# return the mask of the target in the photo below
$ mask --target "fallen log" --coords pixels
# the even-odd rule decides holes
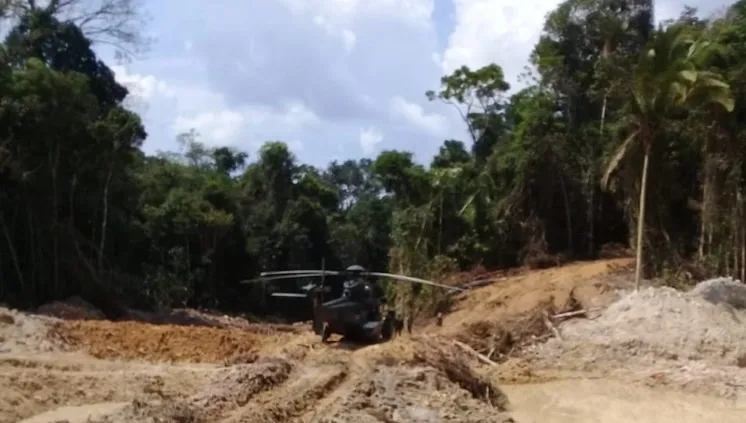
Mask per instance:
[[[492,366],[497,366],[498,364],[490,359],[486,356],[478,352],[469,346],[459,341],[453,341],[453,343],[471,355],[475,357],[480,361],[485,364]]]

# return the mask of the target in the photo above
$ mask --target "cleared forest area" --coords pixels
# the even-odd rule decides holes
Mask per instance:
[[[362,421],[367,422],[602,421],[619,422],[736,422],[746,411],[746,338],[740,330],[746,311],[730,304],[746,300],[746,292],[717,297],[712,292],[727,292],[733,281],[710,281],[687,293],[664,287],[650,287],[635,293],[631,259],[615,259],[528,272],[461,295],[441,326],[425,323],[387,343],[365,346],[337,342],[322,344],[308,324],[290,326],[253,324],[233,318],[205,315],[200,326],[129,321],[115,322],[99,319],[94,309],[80,310],[76,319],[61,319],[3,309],[0,330],[4,349],[0,357],[0,417],[1,421],[46,422],[322,422]]]
[[[0,422],[481,422],[485,421],[728,422],[744,415],[746,294],[741,282],[710,277],[746,278],[746,207],[744,175],[746,108],[746,0],[734,2],[717,16],[703,17],[686,7],[677,19],[656,25],[650,0],[566,0],[548,15],[530,58],[534,82],[512,94],[500,64],[455,69],[422,97],[458,109],[468,134],[465,140],[445,140],[428,163],[406,151],[384,150],[375,156],[314,166],[300,162],[285,141],[267,141],[251,156],[239,148],[217,145],[193,130],[178,135],[179,151],[146,155],[142,148],[149,135],[141,117],[127,105],[133,97],[95,50],[103,43],[128,56],[147,45],[141,12],[133,0],[81,1],[0,0],[0,24],[9,31],[0,46],[0,351]],[[435,290],[387,283],[386,294],[399,313],[414,317],[415,330],[389,342],[362,347],[340,342],[322,344],[307,325],[311,307],[268,299],[268,285],[240,283],[266,270],[319,268],[338,269],[352,264],[470,287],[465,293],[446,298]],[[295,281],[275,283],[277,290],[298,290]],[[436,323],[436,310],[444,313],[442,325]]]

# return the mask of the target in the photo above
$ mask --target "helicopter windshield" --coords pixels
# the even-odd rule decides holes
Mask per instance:
[[[362,278],[347,279],[343,284],[343,297],[353,298],[357,299],[358,298],[363,299],[367,298],[370,290],[368,286]]]

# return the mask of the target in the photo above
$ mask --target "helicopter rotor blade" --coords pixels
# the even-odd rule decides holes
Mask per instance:
[[[304,298],[304,299],[308,297],[306,294],[290,293],[272,293],[271,296],[273,297],[294,298]]]
[[[474,280],[464,284],[461,286],[467,289],[471,289],[489,285],[493,283],[497,282],[501,279],[499,278],[491,278],[487,279],[484,279]]]
[[[337,275],[341,272],[336,271],[318,270],[289,270],[287,271],[269,271],[260,273],[260,276],[286,275],[304,274],[325,275]]]
[[[318,274],[290,274],[290,275],[264,276],[257,278],[241,281],[241,283],[248,284],[246,283],[265,282],[275,280],[288,279],[301,278],[305,278],[320,277],[324,275]]]
[[[402,281],[417,283],[443,288],[451,290],[462,291],[466,291],[463,289],[458,287],[441,284],[434,282],[418,278],[396,274],[392,274],[379,272],[365,272],[366,275],[376,276],[381,277],[385,277],[395,279]]]

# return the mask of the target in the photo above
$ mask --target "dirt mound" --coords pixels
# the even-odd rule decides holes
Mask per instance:
[[[678,360],[707,360],[714,364],[736,365],[746,352],[746,333],[743,329],[743,322],[746,318],[746,312],[732,309],[722,304],[714,304],[705,300],[700,295],[691,295],[666,287],[645,289],[630,294],[613,304],[595,320],[576,320],[561,328],[565,341],[553,340],[547,343],[547,349],[571,345],[575,341],[582,342],[593,359],[603,355],[622,361],[630,355],[640,358]]]
[[[338,412],[317,420],[321,422],[435,422],[512,422],[513,420],[506,414],[488,404],[484,398],[475,398],[469,391],[462,389],[441,371],[428,367],[403,367],[379,366],[370,373],[367,378],[354,388],[349,396],[341,401]]]
[[[281,358],[268,358],[254,364],[234,366],[215,375],[212,383],[201,392],[193,396],[186,401],[189,407],[199,410],[199,414],[205,419],[209,417],[214,419],[225,411],[245,406],[258,393],[271,388],[287,380],[292,369],[291,363]]]
[[[104,359],[111,358],[140,359],[152,361],[182,361],[204,363],[219,363],[241,357],[248,361],[245,357],[255,357],[260,344],[268,337],[236,329],[231,330],[197,326],[158,325],[134,322],[89,321],[64,321],[55,324],[52,330],[55,336],[70,345],[83,348],[94,357]]]
[[[191,309],[170,309],[156,312],[149,312],[134,310],[128,311],[127,316],[120,320],[125,321],[132,320],[145,323],[160,324],[194,326],[201,326],[217,328],[236,329],[241,329],[250,332],[261,334],[290,333],[299,333],[305,329],[294,325],[280,324],[270,324],[264,323],[260,324],[252,323],[241,317],[230,316],[214,312],[210,312]]]
[[[91,304],[79,297],[72,297],[62,301],[56,301],[38,307],[37,312],[39,314],[62,319],[73,320],[100,320],[105,318],[104,313]]]
[[[551,322],[557,321],[549,316],[581,309],[594,310],[610,303],[618,296],[617,290],[631,283],[631,259],[620,259],[575,263],[564,267],[548,269],[507,278],[493,285],[472,290],[457,297],[452,313],[446,315],[442,328],[431,324],[424,332],[437,332],[459,340],[497,361],[502,361],[528,344],[548,339],[553,333]]]
[[[351,377],[346,393],[335,398],[332,406],[320,417],[316,414],[312,421],[329,422],[355,421],[360,422],[453,422],[512,421],[505,412],[508,402],[505,396],[474,353],[447,339],[428,336],[415,336],[365,348],[353,353],[355,375]]]
[[[340,422],[344,421],[397,422],[422,422],[429,421],[454,422],[511,421],[504,412],[507,402],[505,395],[479,368],[478,360],[448,340],[426,337],[404,339],[351,351],[333,346],[320,346],[307,354],[305,361],[292,363],[284,357],[264,358],[252,364],[221,369],[212,375],[213,380],[202,391],[187,398],[143,401],[137,401],[114,414],[94,420],[99,423],[120,423],[132,421],[154,422],[159,421],[272,423],[281,422]]]
[[[29,315],[10,309],[0,307],[0,353],[22,353],[45,352],[57,351],[65,349],[64,344],[48,338],[48,331],[58,320],[53,318],[42,316]]]
[[[622,370],[636,372],[639,379],[649,379],[650,384],[687,386],[695,391],[707,390],[727,395],[734,394],[733,386],[746,386],[746,332],[742,329],[746,318],[746,310],[739,310],[726,303],[733,301],[733,296],[726,302],[711,303],[714,282],[706,282],[704,286],[687,293],[668,288],[649,288],[629,294],[613,304],[594,320],[574,320],[560,326],[563,339],[551,339],[546,344],[534,346],[527,354],[532,359],[546,367],[609,372]]]
[[[739,281],[728,278],[717,278],[701,282],[694,287],[690,292],[691,295],[698,296],[714,304],[727,304],[738,309],[746,309],[746,285]]]

